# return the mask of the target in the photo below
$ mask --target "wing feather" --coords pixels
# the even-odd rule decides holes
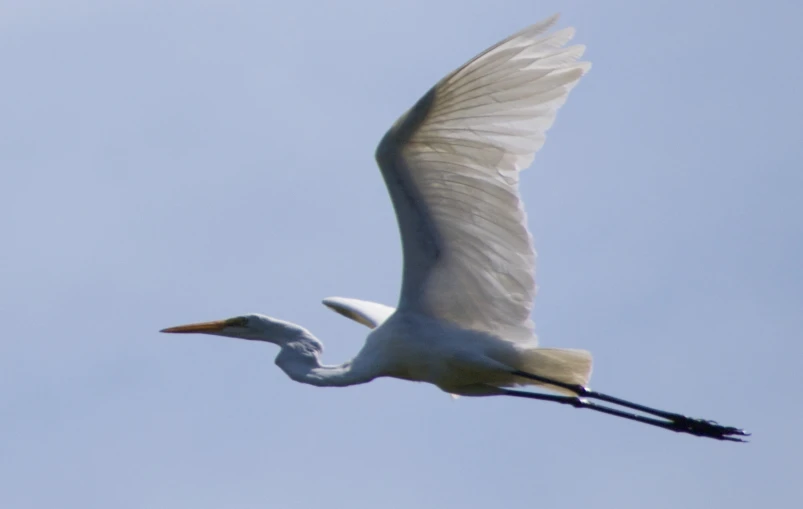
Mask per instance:
[[[544,36],[557,20],[556,15],[521,31],[489,49],[445,77],[396,122],[380,143],[376,155],[397,215],[404,253],[404,273],[399,308],[412,309],[453,323],[461,327],[487,332],[509,340],[535,341],[530,317],[535,293],[535,253],[518,190],[519,172],[531,164],[568,93],[591,65],[578,61],[585,49],[580,45],[563,48],[575,34],[571,27]]]
[[[323,300],[323,304],[334,311],[372,329],[377,327],[385,321],[395,312],[394,308],[379,303],[350,298],[336,297],[330,297]]]

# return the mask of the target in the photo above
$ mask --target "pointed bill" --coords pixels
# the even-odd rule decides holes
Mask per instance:
[[[167,333],[203,333],[218,332],[224,329],[227,325],[227,320],[219,320],[217,321],[204,322],[167,328],[161,330],[160,332]]]

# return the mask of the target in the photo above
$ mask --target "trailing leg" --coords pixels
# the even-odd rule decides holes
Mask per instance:
[[[578,397],[548,395],[504,389],[504,394],[520,397],[558,402],[582,408],[589,408],[596,411],[676,431],[723,440],[738,441],[745,441],[731,436],[750,436],[744,430],[720,425],[714,421],[692,418],[679,414],[656,409],[628,401],[591,390],[581,385],[567,384],[559,381],[520,371],[513,371],[515,375],[537,381],[543,384],[553,385],[575,393]],[[588,399],[596,399],[663,418],[663,420],[656,419],[589,402]]]

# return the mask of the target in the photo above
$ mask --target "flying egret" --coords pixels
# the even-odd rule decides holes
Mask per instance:
[[[643,406],[587,389],[593,360],[587,350],[539,348],[530,318],[535,293],[534,276],[535,254],[518,190],[519,172],[530,165],[560,107],[591,64],[579,61],[585,46],[564,47],[575,33],[569,28],[546,34],[558,18],[554,16],[525,29],[490,48],[442,79],[393,125],[378,145],[376,156],[396,213],[403,246],[403,279],[398,308],[354,299],[332,298],[323,301],[328,307],[372,329],[358,355],[342,365],[321,365],[322,343],[303,327],[259,314],[163,329],[168,333],[201,333],[273,343],[281,348],[274,362],[294,381],[319,386],[348,386],[386,377],[429,383],[453,395],[476,396],[503,395],[549,401],[585,408],[668,429],[721,440],[742,441],[743,430]],[[522,390],[520,386],[537,386],[553,393]],[[605,401],[630,410],[602,405],[591,400]]]

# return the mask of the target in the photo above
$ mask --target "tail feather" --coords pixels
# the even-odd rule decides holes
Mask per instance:
[[[589,351],[574,349],[541,348],[535,348],[522,352],[519,370],[568,384],[587,386],[592,370],[592,357]],[[542,386],[547,389],[564,394],[575,394],[572,392],[555,386],[544,384],[528,379],[520,378],[523,384]]]

